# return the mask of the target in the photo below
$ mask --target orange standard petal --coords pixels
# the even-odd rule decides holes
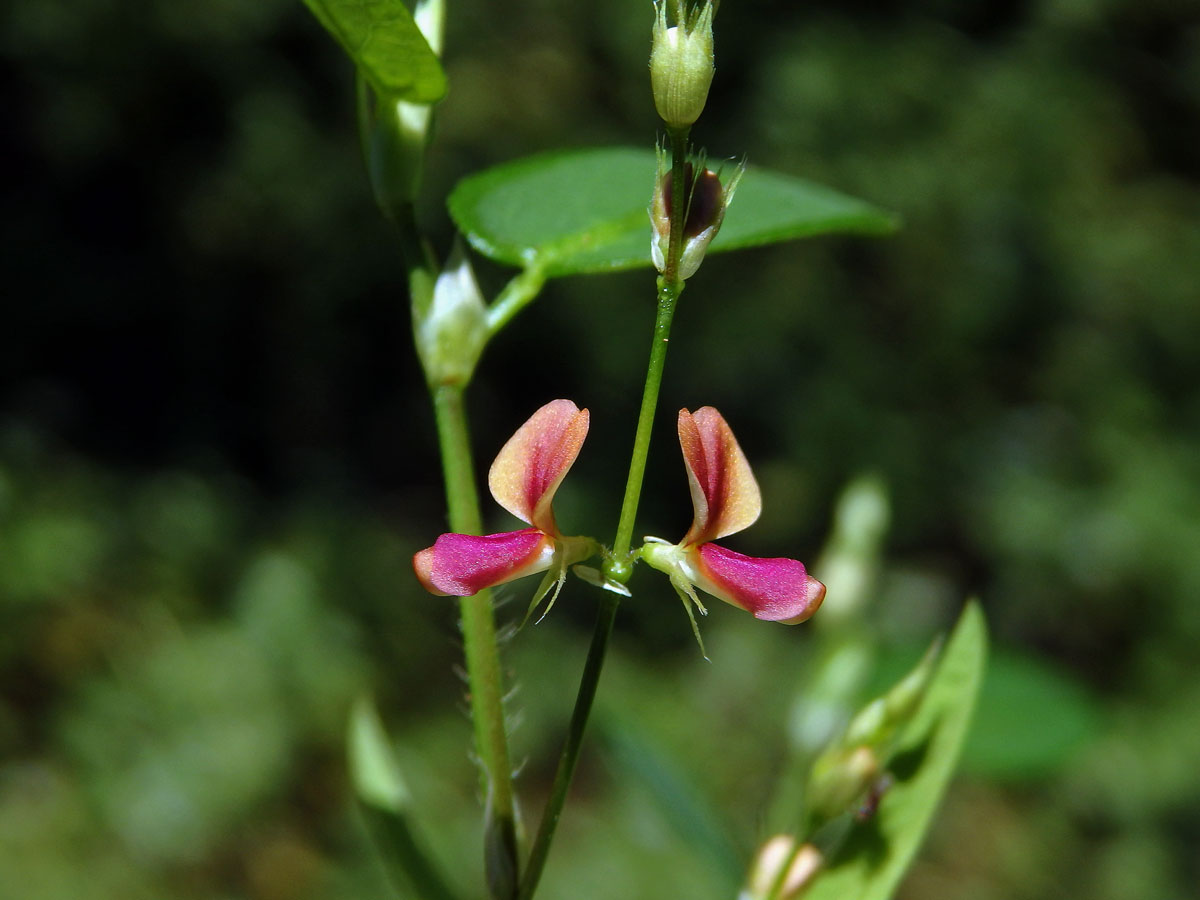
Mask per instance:
[[[589,413],[587,409],[581,410],[570,400],[558,399],[544,405],[525,422],[501,449],[490,469],[488,481],[492,495],[499,504],[516,517],[550,535],[558,535],[551,504],[557,488],[579,454],[589,428]]]
[[[686,408],[679,411],[677,426],[694,507],[694,521],[681,546],[700,544],[743,530],[757,519],[761,511],[761,493],[745,456],[726,421],[714,407],[704,407],[691,414]]]

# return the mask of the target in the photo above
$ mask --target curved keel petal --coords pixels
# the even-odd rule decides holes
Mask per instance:
[[[417,553],[413,559],[414,569],[423,586],[432,593],[447,596],[470,596],[484,589],[548,569],[554,560],[555,540],[535,527],[518,531],[482,536],[449,533],[441,535],[433,546]]]
[[[697,576],[695,584],[707,593],[750,612],[758,619],[794,624],[804,621],[816,612],[825,596],[825,586],[807,574],[804,565],[796,560],[785,558],[758,558],[746,556],[710,543],[691,549],[692,560]]]

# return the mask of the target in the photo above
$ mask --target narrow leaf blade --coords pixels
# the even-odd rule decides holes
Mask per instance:
[[[446,79],[441,64],[420,31],[402,0],[304,0],[305,4],[339,43],[377,93],[396,100],[427,104],[438,102],[446,92]]]
[[[979,606],[973,602],[966,607],[943,652],[943,658],[916,715],[902,737],[891,767],[896,782],[884,795],[873,818],[855,825],[843,846],[807,892],[804,900],[887,900],[898,886],[920,845],[953,772],[966,736],[984,672],[987,650],[986,624]]]
[[[461,180],[448,199],[451,216],[476,250],[497,261],[520,267],[540,266],[550,276],[650,267],[650,227],[648,213],[656,171],[655,153],[648,150],[618,147],[548,153],[503,164]],[[711,253],[830,233],[884,234],[896,229],[897,218],[873,205],[801,179],[749,166],[741,182],[721,230],[707,252]]]
[[[374,705],[368,697],[358,697],[352,708],[347,741],[350,773],[359,798],[369,805],[398,814],[404,812],[409,806],[409,792]]]
[[[424,900],[457,900],[456,895],[433,856],[420,838],[410,810],[411,798],[389,740],[370,697],[360,696],[353,705],[347,732],[347,746],[349,770],[365,825],[390,874],[396,879],[397,885],[407,885]]]

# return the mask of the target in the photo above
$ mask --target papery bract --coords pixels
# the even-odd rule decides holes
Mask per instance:
[[[674,129],[685,128],[695,122],[704,108],[714,72],[712,24],[715,10],[711,0],[692,8],[671,27],[667,26],[667,2],[659,0],[656,9],[650,64],[652,90],[656,108],[668,127]],[[683,9],[680,3],[674,10],[678,13]]]
[[[688,161],[684,171],[684,225],[677,272],[678,279],[686,280],[696,272],[704,258],[708,247],[719,231],[745,169],[744,161],[738,164],[722,183],[720,174],[706,167],[704,159],[700,159],[697,166]],[[665,274],[670,242],[673,177],[665,149],[659,147],[657,173],[649,213],[652,225],[651,242],[651,258],[658,271]]]

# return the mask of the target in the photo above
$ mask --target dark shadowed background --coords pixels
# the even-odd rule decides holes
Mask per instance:
[[[407,561],[445,527],[432,419],[413,351],[398,248],[373,206],[357,151],[349,65],[298,0],[38,0],[0,11],[0,72],[5,98],[0,365],[0,882],[27,899],[386,897],[388,888],[350,805],[341,740],[351,698],[375,691],[442,856],[467,872],[478,866],[476,801],[458,678],[454,607],[419,591]],[[733,425],[765,490],[765,514],[737,550],[815,559],[841,489],[864,471],[888,484],[892,517],[876,608],[885,644],[903,647],[929,639],[970,593],[982,598],[1009,680],[991,682],[986,723],[901,898],[1185,898],[1200,880],[1200,310],[1200,13],[1193,3],[1080,0],[783,4],[728,1],[717,20],[717,73],[707,111],[692,135],[710,151],[819,181],[901,213],[905,228],[892,239],[821,239],[711,258],[689,285],[676,322],[639,534],[682,535],[691,510],[673,435],[674,409],[715,404]],[[481,167],[554,147],[654,143],[657,125],[647,81],[650,3],[448,2],[448,97],[440,108],[421,217],[443,253],[454,236],[441,200],[458,179]],[[725,607],[703,622],[714,663],[702,663],[666,583],[639,572],[600,704],[632,715],[686,784],[726,812],[742,845],[752,847],[806,645],[805,632],[752,623]],[[566,530],[609,538],[616,519],[653,314],[653,280],[647,271],[556,281],[488,350],[469,396],[480,471],[515,427],[545,400],[567,396],[593,411],[590,439],[557,504]],[[600,740],[587,755],[547,877],[547,897],[730,897]],[[545,788],[593,613],[592,591],[572,584],[548,620],[511,641],[520,782],[534,809]],[[511,273],[481,260],[478,275],[491,296]],[[520,582],[500,615],[515,618],[533,585]]]

